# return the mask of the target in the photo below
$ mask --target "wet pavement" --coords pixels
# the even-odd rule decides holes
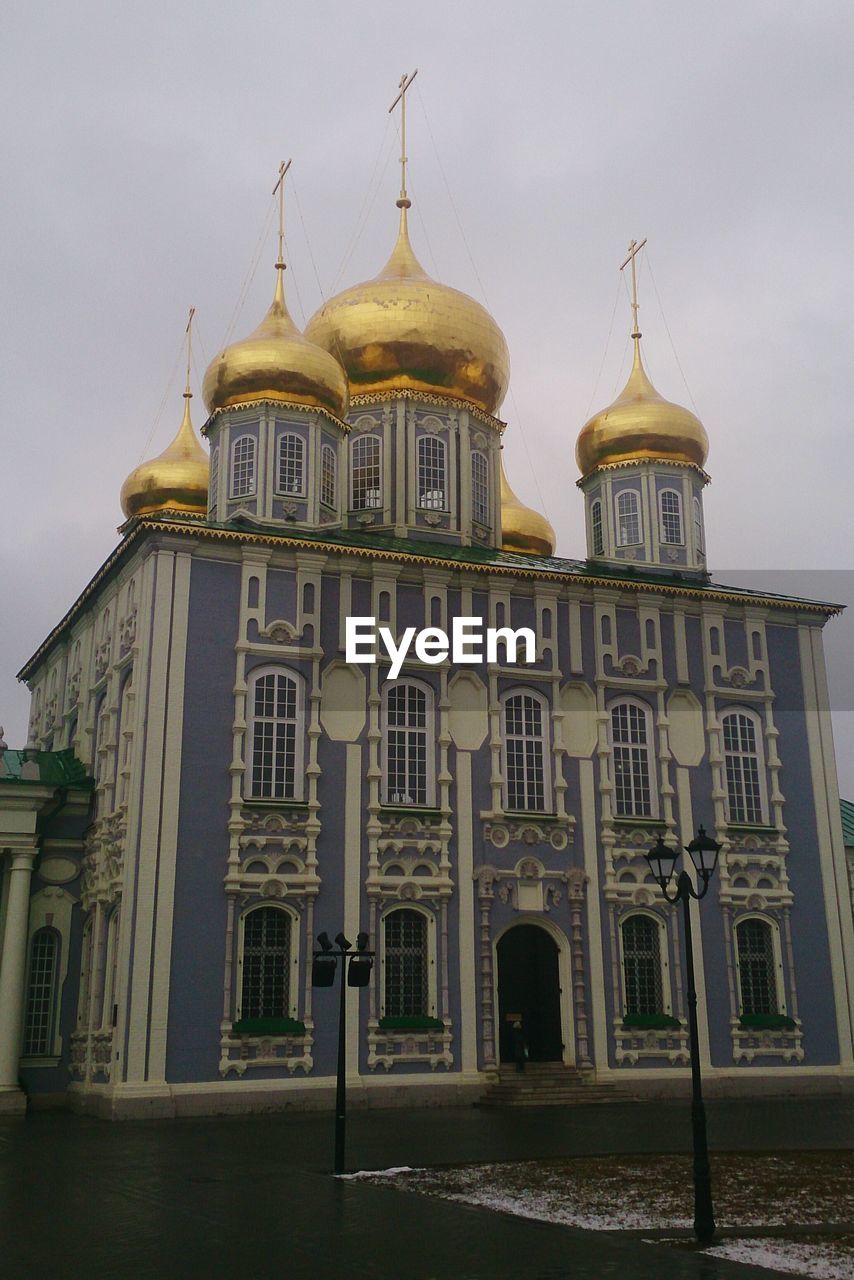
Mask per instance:
[[[99,1275],[109,1277],[230,1277],[239,1280],[351,1277],[355,1280],[580,1280],[757,1277],[775,1274],[636,1239],[531,1221],[385,1187],[331,1178],[332,1118],[330,1113],[288,1114],[221,1119],[109,1123],[62,1113],[44,1113],[0,1124],[0,1275],[6,1280]],[[621,1104],[502,1112],[475,1108],[352,1112],[348,1127],[348,1168],[359,1169],[551,1158],[612,1152],[687,1151],[690,1140],[689,1110],[686,1103]],[[709,1104],[709,1133],[712,1149],[840,1149],[854,1146],[854,1099],[794,1101],[716,1100]]]

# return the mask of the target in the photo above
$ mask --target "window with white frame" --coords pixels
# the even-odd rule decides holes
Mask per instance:
[[[694,535],[695,543],[695,547],[697,554],[704,554],[703,525],[701,504],[699,498],[695,496],[693,500]]]
[[[490,525],[489,478],[489,467],[486,455],[479,451],[474,451],[471,456],[472,517],[475,522],[486,525]]]
[[[292,923],[290,914],[286,909],[275,906],[262,906],[251,910],[243,916],[241,1003],[239,1012],[242,1019],[286,1018],[290,1016],[291,998],[291,939]]]
[[[59,953],[59,936],[53,928],[40,928],[33,934],[30,947],[29,970],[24,1025],[23,1056],[44,1056],[52,1053],[54,1033],[55,998]]]
[[[303,496],[305,492],[305,442],[298,434],[286,433],[279,436],[277,456],[277,493],[292,496]]]
[[[641,524],[638,494],[632,490],[624,490],[616,495],[617,540],[618,546],[638,545],[641,541]]]
[[[116,801],[117,807],[126,804],[131,764],[132,744],[131,709],[132,701],[132,675],[128,675],[122,687],[119,706],[119,752]]]
[[[417,443],[417,479],[418,507],[427,510],[447,510],[447,449],[444,441],[433,435],[421,435]]]
[[[760,725],[755,713],[743,709],[726,713],[722,719],[723,740],[727,793],[727,818],[732,823],[760,824],[764,822],[761,770]]]
[[[253,436],[244,435],[235,439],[232,445],[231,485],[230,494],[231,498],[239,498],[254,495],[256,490],[256,442]]]
[[[215,512],[218,499],[219,469],[220,450],[218,444],[213,450],[211,456],[209,478],[209,496],[208,507],[209,513]]]
[[[736,937],[741,1013],[749,1015],[779,1013],[773,933],[771,923],[755,917],[750,917],[739,922],[736,926]]]
[[[684,543],[681,496],[676,490],[668,488],[660,491],[659,496],[660,540],[664,545],[678,545]]]
[[[411,908],[401,908],[390,911],[384,918],[383,1014],[387,1017],[416,1017],[430,1014],[427,919],[422,912]]]
[[[109,1027],[114,1026],[113,1007],[117,1001],[118,994],[117,987],[119,931],[121,913],[119,908],[115,908],[111,914],[107,933],[106,966],[102,1020],[102,1027]]]
[[[359,437],[353,441],[351,449],[351,506],[353,510],[378,509],[382,507],[382,442],[378,436],[370,434]]]
[[[656,920],[646,914],[634,913],[624,918],[621,924],[621,935],[623,962],[625,1012],[629,1014],[642,1015],[662,1014],[664,1010],[661,956],[661,929]]]
[[[615,810],[617,816],[653,816],[654,810],[653,800],[651,747],[652,741],[650,709],[639,702],[626,700],[611,705],[611,729],[614,770],[614,788]]]
[[[416,682],[396,681],[386,683],[383,688],[384,738],[384,760],[383,783],[385,803],[428,806],[434,804],[434,726],[433,693],[429,688]]]
[[[323,444],[321,451],[320,501],[325,505],[335,507],[337,499],[337,460],[336,453],[332,446]]]
[[[550,805],[548,754],[548,709],[544,698],[534,691],[522,690],[505,694],[502,701],[504,804],[508,811],[547,811]]]
[[[591,504],[591,543],[593,555],[598,556],[604,554],[603,510],[602,512],[602,502],[598,499]]]
[[[249,783],[248,794],[251,798],[272,799],[300,799],[302,795],[302,762],[303,748],[302,681],[296,674],[280,669],[265,669],[252,675],[249,689],[251,758],[249,762]]]

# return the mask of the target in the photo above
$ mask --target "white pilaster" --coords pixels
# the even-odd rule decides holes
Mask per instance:
[[[4,1103],[4,1094],[18,1094],[18,1065],[20,1057],[28,928],[30,881],[37,848],[33,846],[26,849],[11,848],[11,869],[8,888],[8,899],[2,953],[0,957],[0,1110],[19,1109]]]

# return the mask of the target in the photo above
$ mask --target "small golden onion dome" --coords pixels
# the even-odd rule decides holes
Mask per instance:
[[[580,432],[576,447],[576,460],[583,477],[602,465],[649,459],[694,464],[702,469],[708,453],[708,437],[702,424],[692,411],[662,398],[649,380],[642,361],[639,336],[635,336],[633,367],[624,389],[613,403],[590,418]]]
[[[346,417],[349,405],[347,381],[339,362],[328,352],[300,333],[287,310],[283,282],[284,262],[277,262],[277,282],[273,301],[263,321],[251,335],[226,347],[209,365],[203,380],[203,396],[209,413],[238,404],[260,400],[271,400],[326,409],[338,418]]]
[[[554,556],[556,540],[554,529],[546,517],[523,504],[511,488],[506,476],[502,453],[501,460],[501,498],[502,550],[542,556]]]
[[[502,332],[485,309],[468,295],[430,279],[417,260],[408,237],[406,205],[401,202],[400,232],[392,255],[377,277],[339,293],[318,310],[306,327],[306,337],[340,358],[348,376],[351,394],[373,394],[405,389],[460,399],[494,415],[503,401],[509,381],[509,352]]]
[[[156,458],[143,462],[131,472],[122,486],[120,500],[126,518],[164,511],[194,515],[205,515],[207,510],[209,474],[209,459],[193,428],[190,415],[191,392],[184,391],[185,405],[183,419],[176,436],[165,450]]]

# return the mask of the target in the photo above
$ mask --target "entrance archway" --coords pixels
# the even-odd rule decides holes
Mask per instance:
[[[521,923],[512,927],[499,939],[497,947],[499,1023],[499,1056],[502,1063],[514,1060],[513,1021],[520,1017],[531,1062],[563,1061],[563,1047],[558,946],[547,930],[537,925]]]

